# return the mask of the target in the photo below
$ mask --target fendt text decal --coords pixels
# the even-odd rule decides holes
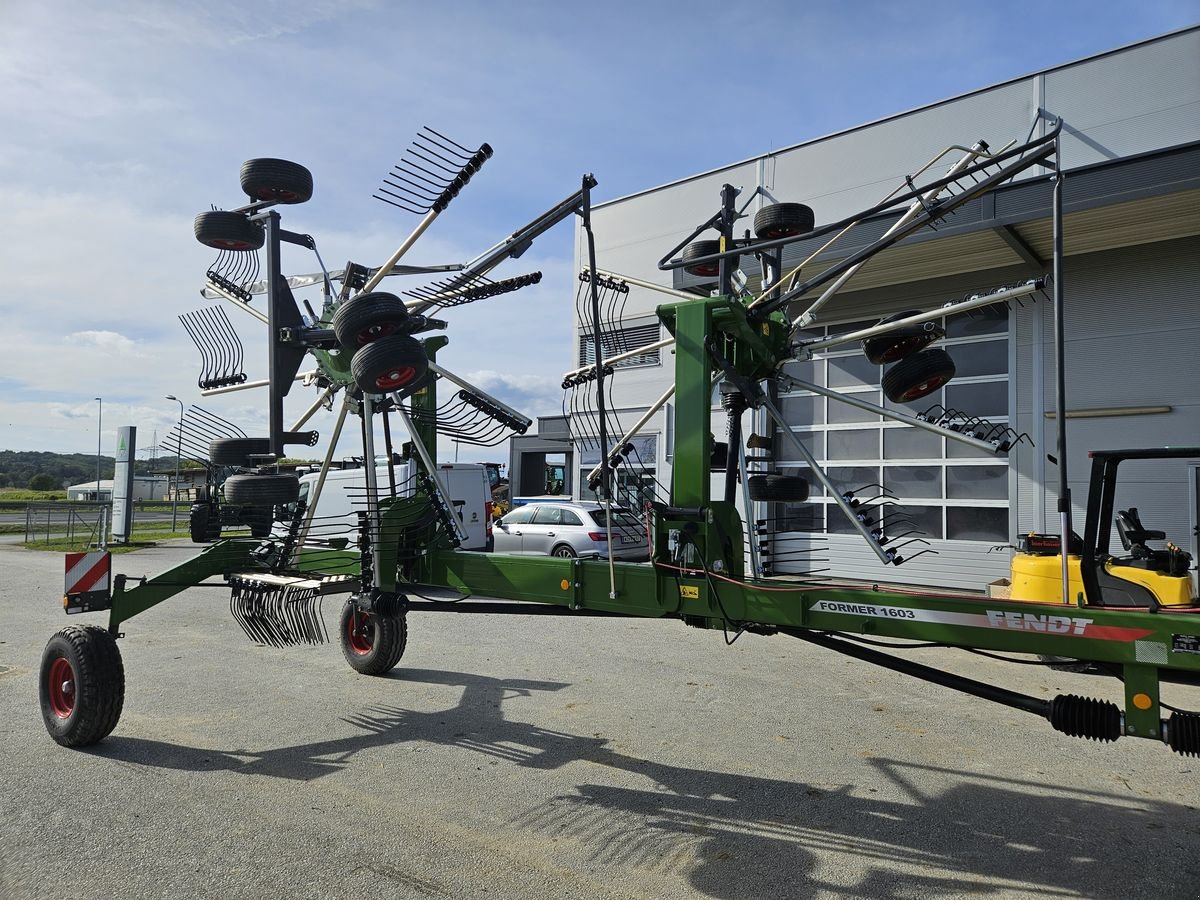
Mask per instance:
[[[965,613],[863,603],[822,600],[811,606],[811,612],[871,617],[875,618],[939,623],[965,626],[1073,636],[1112,641],[1133,641],[1151,634],[1151,630],[1097,625],[1092,618],[1045,613],[987,610],[982,613]]]

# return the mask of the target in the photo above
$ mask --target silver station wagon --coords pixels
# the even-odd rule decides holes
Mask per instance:
[[[610,548],[606,526],[608,511],[595,501],[531,503],[516,507],[493,525],[494,552],[563,557],[608,557]],[[611,555],[614,560],[645,560],[650,557],[645,522],[630,510],[614,506],[611,510]]]

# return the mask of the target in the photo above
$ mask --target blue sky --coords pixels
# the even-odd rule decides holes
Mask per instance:
[[[4,260],[5,361],[0,370],[0,449],[96,452],[96,395],[104,398],[103,452],[112,454],[117,425],[137,424],[142,448],[165,435],[179,413],[168,392],[234,421],[251,434],[265,433],[265,396],[258,391],[201,399],[196,383],[200,360],[176,316],[209,304],[198,295],[211,254],[191,237],[192,218],[211,205],[238,206],[237,172],[242,160],[263,155],[295,159],[314,171],[314,200],[283,211],[285,228],[314,235],[327,265],[382,263],[416,221],[370,196],[421,125],[429,125],[467,145],[489,141],[496,155],[406,258],[415,263],[464,262],[577,188],[582,172],[596,174],[598,202],[1198,22],[1200,0],[980,4],[849,2],[681,3],[461,2],[446,4],[341,0],[92,3],[7,0],[0,4],[0,255]],[[439,361],[533,416],[558,410],[560,373],[571,367],[572,226],[564,222],[496,276],[543,270],[540,286],[449,312],[451,342]],[[249,378],[266,377],[261,325],[230,311],[246,345]],[[314,271],[312,254],[288,249],[285,270]],[[312,393],[298,387],[288,401],[289,421],[312,401]],[[312,426],[329,432],[333,417],[317,417]]]

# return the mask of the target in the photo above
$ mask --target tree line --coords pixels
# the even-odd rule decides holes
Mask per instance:
[[[2,450],[0,454],[0,487],[28,488],[34,490],[56,490],[68,485],[82,483],[97,478],[97,457],[89,454]],[[151,460],[136,460],[134,468],[135,474],[148,474],[155,472],[174,471],[175,457],[170,455]],[[112,479],[115,468],[115,458],[101,455],[100,460],[100,479]],[[185,459],[182,464],[184,469],[196,463]]]

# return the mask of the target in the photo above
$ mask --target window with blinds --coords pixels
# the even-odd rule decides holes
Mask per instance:
[[[656,321],[650,323],[601,332],[602,353],[605,359],[656,343],[661,339],[661,324]],[[633,355],[614,364],[614,368],[625,368],[639,366],[659,365],[661,361],[661,349],[657,348]],[[578,366],[592,365],[595,363],[595,348],[592,333],[582,333],[579,340]]]

